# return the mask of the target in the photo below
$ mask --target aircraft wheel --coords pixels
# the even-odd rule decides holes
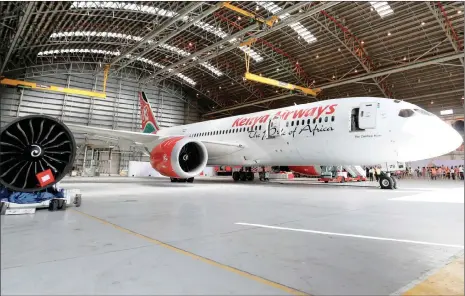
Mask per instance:
[[[232,177],[235,182],[239,181],[240,177],[240,173],[236,171],[237,172],[233,172]]]
[[[171,182],[177,182],[177,179],[175,178],[170,178]]]
[[[187,181],[189,183],[193,183],[194,181],[194,177],[190,178],[188,178]]]
[[[54,199],[52,199],[51,201],[50,199],[49,208],[48,206],[49,211],[56,211],[58,208],[58,200]]]
[[[387,176],[380,176],[380,183],[381,189],[393,189],[393,183],[394,183],[392,178]]]
[[[248,172],[247,171],[246,176],[247,181],[253,181],[254,179],[254,173],[252,172]]]
[[[240,172],[240,180],[242,181],[246,181],[247,177],[245,172]]]
[[[64,200],[58,200],[58,205],[57,209],[60,210],[65,210],[66,208],[66,201]]]

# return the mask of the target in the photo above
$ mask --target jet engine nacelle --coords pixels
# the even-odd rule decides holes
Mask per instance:
[[[71,131],[62,123],[52,117],[41,115],[32,115],[19,118],[6,125],[0,132],[0,184],[13,191],[26,192],[35,192],[52,186],[61,180],[65,175],[71,171],[75,157],[76,145],[74,137]]]
[[[208,156],[207,150],[205,146],[202,142],[190,138],[180,137],[174,137],[163,141],[154,148],[153,149],[150,155],[151,166],[161,174],[168,177],[185,179],[187,178],[191,178],[201,173],[207,164]]]

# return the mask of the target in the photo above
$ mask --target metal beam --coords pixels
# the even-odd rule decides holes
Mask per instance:
[[[330,15],[325,11],[320,12],[335,25],[343,35],[343,39],[340,38],[337,33],[332,31],[329,26],[321,22],[317,18],[313,17],[311,18],[322,27],[349,51],[352,55],[359,63],[367,73],[370,73],[376,69],[373,63],[363,47],[363,46],[356,36],[350,32],[347,28],[338,22],[334,17]],[[375,84],[383,94],[386,97],[392,97],[392,93],[388,88],[387,83],[382,79],[372,78]]]
[[[222,7],[222,2],[220,2],[199,15],[191,20],[188,21],[182,26],[167,36],[158,41],[154,42],[154,43],[142,52],[137,54],[133,56],[125,62],[118,68],[113,72],[115,73],[122,69],[128,65],[136,60],[136,59],[145,55],[157,47],[166,43],[170,39],[176,36],[195,23],[206,17]]]
[[[256,104],[260,104],[264,103],[283,99],[287,98],[291,96],[307,97],[308,96],[303,96],[290,93],[282,95],[281,95],[262,100],[258,100],[254,101],[244,104],[239,104],[231,106],[232,107],[225,108],[211,112],[204,114],[204,116],[209,116],[214,114],[221,113],[228,111],[235,110],[250,106],[255,106]]]
[[[461,57],[464,58],[464,53],[455,53],[453,54],[445,54],[447,55],[436,56],[405,65],[397,66],[393,67],[389,69],[381,70],[367,74],[359,76],[355,78],[347,79],[334,83],[330,83],[319,86],[320,89],[327,89],[338,86],[357,82],[378,77],[391,74],[405,71],[418,68],[443,62],[457,59]]]
[[[21,18],[14,37],[11,43],[8,51],[3,61],[2,66],[0,70],[0,74],[3,74],[4,69],[5,69],[7,64],[9,61],[10,57],[14,50],[18,41],[18,40],[22,33],[24,28],[28,21],[31,15],[32,10],[35,4],[35,2],[31,1],[27,3],[26,9],[24,14]]]
[[[435,3],[429,2],[425,2],[431,12],[434,16],[439,25],[446,35],[450,43],[456,52],[459,52],[463,50],[463,46],[460,40],[451,24],[449,20],[446,12],[444,8],[440,2]],[[464,65],[464,58],[459,58],[462,65]]]
[[[405,71],[439,63],[456,59],[463,57],[464,53],[460,54],[451,54],[443,56],[435,57],[427,59],[417,62],[406,65],[393,67],[392,68],[374,72],[369,73],[365,75],[361,75],[358,77],[341,81],[335,83],[331,83],[324,85],[318,87],[321,89],[328,89],[334,87],[357,82],[365,80]],[[262,100],[259,100],[243,104],[237,104],[230,107],[225,108],[221,109],[205,114],[205,116],[227,111],[234,110],[246,107],[260,103],[270,102],[273,101],[283,99],[296,94],[286,94],[288,95],[274,97]]]
[[[202,50],[197,52],[182,60],[168,67],[166,67],[160,71],[142,80],[142,82],[145,82],[168,70],[181,65],[190,61],[187,65],[169,73],[168,75],[161,78],[159,80],[165,79],[171,76],[184,71],[213,58],[237,48],[236,44],[228,46],[218,52],[214,55],[208,55],[193,62],[192,58],[213,50],[232,39],[238,37],[242,37],[251,31],[259,28],[260,24],[254,24],[218,42],[213,44]],[[250,34],[249,38],[248,38],[242,42],[248,41],[252,38],[257,38],[262,37],[275,31],[283,28],[291,24],[317,13],[321,10],[337,5],[340,2],[324,2],[323,4],[308,11],[301,14],[294,15],[286,20],[279,23],[271,28],[256,34]],[[309,3],[304,2],[300,2],[295,5],[280,11],[279,15],[295,12],[304,6],[309,5]]]
[[[114,65],[117,62],[126,57],[126,56],[145,44],[150,40],[169,27],[173,24],[181,20],[189,13],[193,11],[205,3],[201,2],[193,2],[187,6],[177,15],[161,26],[155,30],[149,33],[145,36],[133,46],[118,56],[111,60],[110,65]]]

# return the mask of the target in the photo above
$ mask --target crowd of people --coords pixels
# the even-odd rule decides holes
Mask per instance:
[[[411,179],[411,178],[436,180],[441,179],[460,180],[464,180],[464,165],[454,166],[444,166],[439,166],[417,167],[414,171],[412,168],[407,166],[405,170],[401,170],[391,173],[396,177],[400,179]],[[371,181],[379,181],[379,177],[381,173],[381,168],[377,166],[373,167],[365,167],[366,173],[367,178]]]

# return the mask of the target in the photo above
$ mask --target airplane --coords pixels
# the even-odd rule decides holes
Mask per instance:
[[[235,181],[253,180],[252,166],[308,166],[319,164],[342,166],[359,164],[370,165],[421,160],[445,154],[459,147],[463,141],[462,136],[451,126],[434,115],[413,104],[398,100],[370,97],[335,99],[265,111],[161,129],[157,123],[145,94],[140,91],[139,96],[141,110],[142,132],[123,131],[64,123],[46,115],[31,115],[19,118],[6,125],[0,132],[0,156],[6,155],[5,161],[0,160],[0,184],[14,191],[33,192],[47,188],[59,181],[71,170],[74,162],[76,146],[71,130],[103,138],[111,138],[141,146],[149,154],[152,167],[161,174],[170,178],[172,182],[192,182],[207,166],[224,165],[245,167],[245,171],[234,172],[232,176]],[[387,173],[380,178],[380,188],[396,189],[396,180]]]
[[[151,107],[144,92],[139,92],[142,132],[116,130],[71,124],[66,124],[72,131],[126,140],[143,147],[149,155],[152,167],[173,182],[193,182],[195,176],[199,175],[206,166],[222,165],[241,166],[300,166],[321,163],[328,165],[375,165],[383,163],[415,161],[440,156],[454,150],[462,144],[463,138],[459,133],[437,116],[413,104],[401,100],[373,97],[358,97],[328,100],[212,120],[179,126],[160,128],[155,118]],[[387,175],[380,180],[381,189],[392,189],[396,186],[394,179]],[[253,179],[253,172],[239,172],[233,175],[234,180]]]

